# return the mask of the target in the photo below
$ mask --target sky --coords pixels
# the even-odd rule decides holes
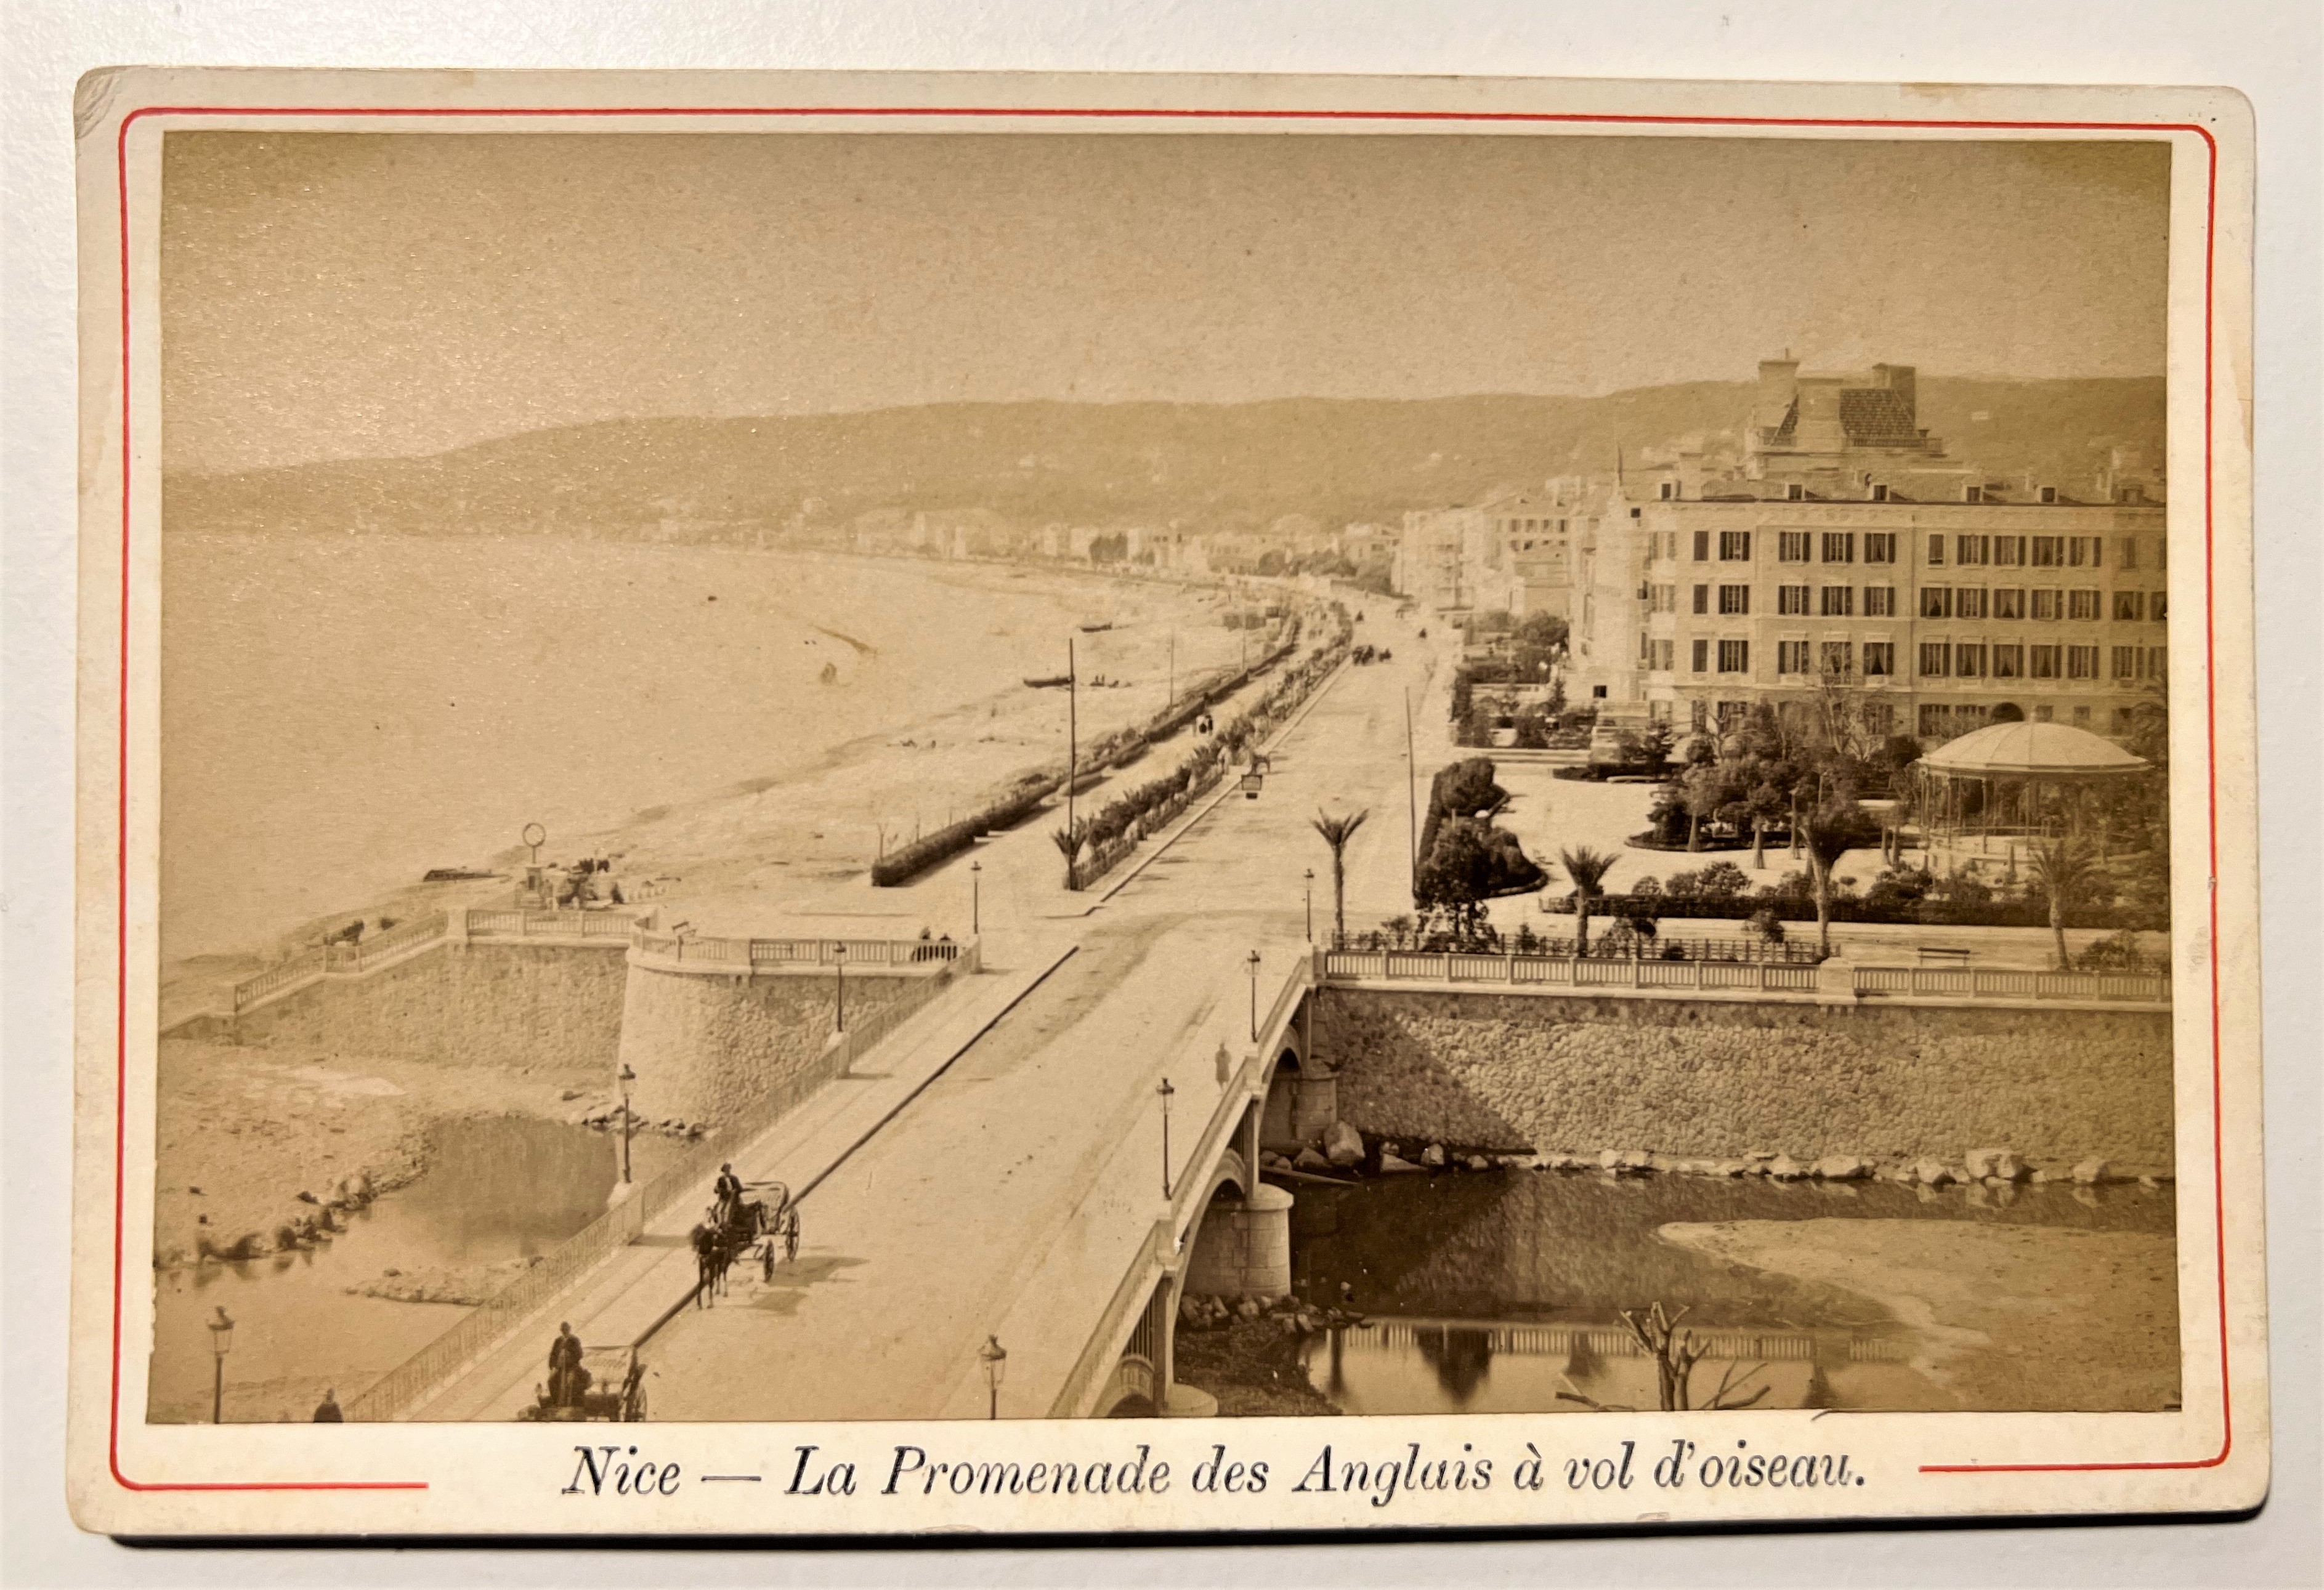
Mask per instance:
[[[1814,369],[1903,362],[1932,375],[2155,376],[2163,371],[2169,157],[2161,144],[1433,135],[280,133],[201,131],[165,137],[161,249],[164,467],[213,472],[330,458],[430,453],[552,425],[624,418],[825,412],[952,400],[1178,400],[1593,393],[1681,381],[1751,379],[1757,360],[1790,351]]]

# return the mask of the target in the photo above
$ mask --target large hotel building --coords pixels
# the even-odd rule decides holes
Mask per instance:
[[[1888,364],[1846,375],[1810,375],[1788,360],[1765,362],[1739,456],[1709,464],[1699,452],[1681,453],[1620,476],[1573,515],[1570,698],[1599,700],[1612,717],[1652,718],[1695,727],[1730,722],[1758,701],[1809,700],[1825,677],[1863,688],[1870,726],[1936,742],[2012,715],[2121,734],[2138,703],[2157,699],[2166,669],[2165,520],[2161,482],[2124,452],[2091,483],[1997,481],[1944,455],[1941,443],[1917,427],[1914,370]]]

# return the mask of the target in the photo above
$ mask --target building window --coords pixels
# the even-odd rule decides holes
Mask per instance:
[[[1808,611],[1808,587],[1803,585],[1783,585],[1778,587],[1778,614],[1784,616],[1804,616]]]
[[[1984,500],[1985,494],[1983,486],[1973,484],[1963,487],[1962,501],[1969,503],[1981,503]]]
[[[1981,619],[1986,616],[1987,594],[1986,589],[1963,587],[1956,591],[1956,616],[1967,619]]]
[[[1708,672],[1709,659],[1709,640],[1702,639],[1694,639],[1691,645],[1691,655],[1692,671],[1697,675]]]
[[[1751,531],[1720,531],[1720,560],[1724,561],[1749,561],[1751,557]]]
[[[1894,532],[1866,532],[1863,540],[1864,561],[1868,564],[1893,564],[1895,560],[1895,536]]]
[[[2067,648],[2067,677],[2070,680],[2096,680],[2098,676],[2098,648],[2094,645],[2073,645]]]
[[[1991,648],[1992,676],[1997,678],[2015,678],[2024,676],[2024,648],[2021,644],[1995,644]]]
[[[1853,586],[1826,586],[1821,589],[1820,616],[1846,618],[1854,616],[1855,593]]]
[[[1779,533],[1779,559],[1784,562],[1797,563],[1807,561],[1810,556],[1811,534],[1805,531],[1784,531]]]
[[[2064,538],[2053,536],[2035,536],[2031,538],[2031,567],[2057,567],[2064,565]]]
[[[1667,584],[1652,585],[1650,611],[1656,613],[1674,613],[1676,610],[1675,602],[1675,585]]]
[[[1962,565],[1984,565],[1989,562],[1989,538],[1983,535],[1962,534],[1956,538],[1955,551],[1956,563]]]
[[[1870,491],[1870,500],[1876,502],[1885,502],[1889,500],[1890,491],[1888,484],[1882,483],[1871,484]]]
[[[1918,721],[1919,737],[1925,741],[1933,741],[1950,738],[1950,708],[1940,704],[1923,703],[1918,710]]]
[[[2165,620],[2166,593],[2159,591],[2151,593],[2148,604],[2148,616],[2151,621],[2162,622]]]
[[[1922,601],[1920,616],[1923,619],[1948,619],[1953,614],[1953,590],[1948,587],[1925,586],[1921,589]]]
[[[1921,644],[1919,674],[1923,677],[1943,677],[1949,675],[1950,648],[1945,641],[1925,641]]]
[[[2023,566],[2026,559],[2026,538],[2020,536],[1997,536],[1992,538],[1993,564],[1997,566]]]
[[[1854,643],[1845,640],[1821,642],[1820,653],[1821,670],[1824,676],[1844,678],[1854,673]]]
[[[1692,533],[1692,560],[1698,562],[1708,561],[1710,557],[1710,532],[1706,530],[1697,530]]]
[[[1860,710],[1864,725],[1868,731],[1883,739],[1892,736],[1895,731],[1895,717],[1893,706],[1886,703],[1873,703],[1863,705]]]
[[[2167,648],[2163,647],[2151,647],[2146,648],[2146,677],[2152,682],[2162,683],[2167,682]]]
[[[2030,666],[2028,676],[2035,680],[2055,679],[2061,676],[2061,647],[2055,645],[2038,644],[2030,647]]]
[[[1719,671],[1723,674],[1737,674],[1748,672],[1748,641],[1742,639],[1722,639],[1718,642]]]
[[[2099,566],[2104,538],[2091,536],[2068,538],[2069,566]]]
[[[1650,659],[1651,667],[1655,671],[1662,672],[1673,671],[1674,657],[1674,641],[1667,637],[1653,640]]]
[[[2024,615],[2024,591],[2017,588],[1997,588],[1992,592],[1992,617],[1997,620],[2022,620]]]
[[[2061,593],[2055,588],[2037,588],[2031,592],[2031,613],[2034,621],[2053,621],[2059,620],[2062,613]]]
[[[1777,642],[1777,673],[1785,676],[1806,674],[1809,667],[1810,643],[1805,640],[1784,639]]]
[[[2049,703],[2040,703],[2034,708],[2034,721],[2045,723],[2052,721],[2054,717],[2054,708]]]
[[[1942,566],[1945,563],[1945,538],[1941,534],[1932,533],[1927,537],[1927,562],[1930,566]]]
[[[1863,672],[1867,677],[1893,676],[1894,670],[1894,642],[1868,640],[1863,643],[1862,651]]]
[[[2135,570],[2138,566],[2137,538],[2131,537],[2125,537],[2118,539],[2117,566],[2126,570]]]
[[[1710,718],[1710,704],[1706,700],[1695,699],[1689,703],[1691,727],[1696,731],[1701,731],[1707,727]],[[1697,671],[1702,671],[1699,666]],[[1697,642],[1698,647],[1702,643]]]
[[[1957,734],[1966,734],[1984,724],[1987,715],[1987,708],[1980,704],[1955,704],[1952,709],[1952,730]]]
[[[2068,611],[2069,619],[2076,620],[2097,620],[2100,616],[2099,592],[2093,589],[2074,589],[2068,593],[2069,603]]]
[[[1978,678],[1986,676],[1986,647],[1981,643],[1961,643],[1953,648],[1954,676],[1964,678]]]
[[[1710,585],[1698,583],[1692,588],[1692,611],[1698,615],[1708,613]]]
[[[2116,681],[2130,681],[2139,678],[2144,649],[2135,646],[2116,646],[2111,648],[2111,677]]]
[[[2144,593],[2135,591],[2116,591],[2113,595],[2112,614],[2116,621],[2144,621]]]
[[[1749,611],[1749,600],[1751,589],[1750,585],[1728,584],[1719,586],[1719,612],[1722,615],[1747,615]]]
[[[1787,484],[1785,492],[1785,500],[1794,501],[1803,501],[1805,494],[1803,484],[1794,483]]]
[[[1895,616],[1895,592],[1893,586],[1877,585],[1863,588],[1863,615],[1869,618]]]
[[[1853,532],[1824,532],[1821,538],[1821,561],[1825,563],[1853,563],[1855,556],[1855,537]]]
[[[2077,705],[2072,710],[2072,721],[2075,726],[2087,729],[2091,718],[2091,709],[2086,705]]]
[[[2128,735],[2135,727],[2133,708],[2116,706],[2113,711],[2113,733],[2117,737]]]

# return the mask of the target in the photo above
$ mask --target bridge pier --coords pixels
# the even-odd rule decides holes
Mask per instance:
[[[1187,1264],[1185,1288],[1198,1294],[1271,1300],[1289,1295],[1292,1286],[1290,1215],[1295,1200],[1289,1191],[1258,1182],[1241,1200],[1217,1199],[1206,1214],[1196,1235]]]

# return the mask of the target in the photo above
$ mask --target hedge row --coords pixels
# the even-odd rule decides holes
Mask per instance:
[[[1812,894],[1767,891],[1716,898],[1607,893],[1592,900],[1592,918],[1614,918],[1628,915],[1664,919],[1747,920],[1764,909],[1772,909],[1779,921],[1814,922],[1817,914]],[[1831,903],[1832,922],[1932,926],[2049,927],[2047,905],[2038,901],[1994,902],[1958,906],[1934,900],[1876,905],[1860,898],[1841,897]],[[2066,924],[2071,928],[2159,932],[2169,930],[2168,913],[2120,906],[2071,909]],[[1572,915],[1575,908],[1571,896],[1548,897],[1549,911]]]

